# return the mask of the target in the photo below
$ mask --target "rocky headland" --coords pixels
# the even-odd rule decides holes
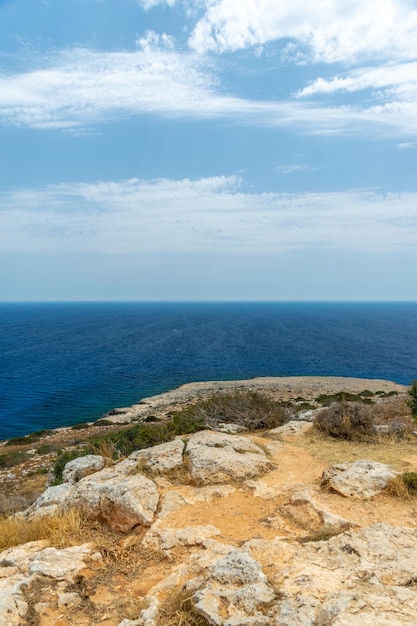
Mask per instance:
[[[107,626],[153,626],[210,624],[216,626],[324,626],[417,624],[417,500],[399,489],[401,474],[417,471],[417,450],[412,431],[407,438],[398,437],[399,429],[388,428],[407,419],[404,407],[405,387],[387,381],[335,378],[296,377],[292,378],[191,384],[128,408],[115,410],[100,428],[112,431],[148,419],[166,419],[175,409],[186,407],[215,393],[246,390],[259,391],[284,403],[300,405],[284,425],[254,432],[232,422],[187,434],[114,460],[106,454],[87,454],[65,464],[61,484],[49,485],[46,473],[38,498],[27,507],[2,522],[4,534],[12,528],[46,527],[58,519],[58,532],[47,537],[5,548],[0,554],[0,626],[60,626],[100,624]],[[313,423],[321,409],[317,397],[342,392],[373,398],[386,422],[378,424],[378,439],[350,441],[324,436]],[[55,435],[71,449],[81,443],[70,439],[74,431],[47,434],[38,445],[45,446]],[[15,475],[13,487],[17,492],[30,477],[8,467],[1,472]],[[39,455],[46,466],[54,452]],[[83,428],[81,440],[89,435]]]

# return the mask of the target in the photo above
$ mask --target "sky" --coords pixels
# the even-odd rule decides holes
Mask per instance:
[[[97,300],[233,300],[417,300],[417,0],[186,0],[0,0],[0,301]]]

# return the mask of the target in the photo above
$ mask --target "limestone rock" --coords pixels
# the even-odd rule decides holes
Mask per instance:
[[[166,529],[154,528],[150,529],[143,538],[143,545],[152,549],[165,551],[178,546],[191,546],[202,545],[205,539],[213,536],[220,535],[220,531],[215,527],[210,525],[208,526],[200,526],[177,529],[165,528]]]
[[[311,494],[306,490],[292,494],[288,503],[279,509],[280,513],[285,517],[290,519],[296,525],[310,531],[316,531],[320,530],[336,532],[348,529],[356,525],[356,524],[319,506]]]
[[[414,587],[417,552],[417,530],[390,526],[386,524],[376,524],[370,527],[357,530],[351,530],[325,541],[304,545],[287,568],[281,569],[276,580],[285,600],[276,607],[276,624],[307,625],[323,625],[353,626],[357,624],[369,624],[383,626],[390,624],[416,624],[417,593]]]
[[[88,566],[86,560],[92,557],[92,547],[88,544],[63,549],[45,548],[45,542],[38,541],[11,548],[0,553],[0,608],[0,626],[21,626],[25,623],[24,616],[28,608],[23,592],[23,588],[30,585],[39,575],[49,577],[51,585],[59,584],[59,581],[72,582],[77,574]]]
[[[182,465],[183,461],[183,454],[185,446],[184,442],[179,438],[170,442],[162,444],[143,450],[136,451],[131,454],[129,458],[141,461],[146,469],[147,469],[158,474],[164,473]]]
[[[397,475],[397,472],[389,466],[381,463],[365,460],[360,460],[352,463],[346,463],[334,465],[324,472],[322,476],[322,484],[327,485],[333,490],[344,496],[360,499],[366,499],[378,494],[386,487],[389,481]]]
[[[30,519],[36,516],[46,515],[50,515],[62,508],[72,490],[72,485],[68,483],[64,483],[60,485],[48,487],[37,499],[23,514],[25,518]]]
[[[311,429],[312,425],[310,421],[298,420],[291,420],[282,426],[272,429],[265,434],[272,439],[286,440],[291,439],[305,433]]]
[[[262,449],[249,439],[237,436],[208,431],[203,431],[190,436],[186,451],[189,456],[190,466],[190,472],[193,480],[198,484],[211,484],[251,478],[265,472],[271,468],[271,464]]]
[[[58,595],[57,602],[59,608],[64,608],[64,609],[77,607],[82,601],[82,600],[79,594],[75,592],[69,592],[65,593],[61,593]]]
[[[195,610],[214,626],[267,626],[270,622],[265,610],[272,601],[276,599],[275,592],[268,584],[260,564],[245,552],[233,550],[209,567],[202,581],[197,579],[189,581],[186,586],[187,590],[194,590],[193,601]]]
[[[63,549],[57,549],[52,547],[46,548],[32,556],[29,560],[29,575],[40,574],[58,580],[72,581],[75,575],[86,567],[85,559],[91,554],[91,547],[88,543],[80,546],[75,546]]]
[[[66,501],[66,505],[84,509],[92,519],[103,518],[113,530],[124,532],[130,531],[135,525],[151,526],[159,501],[159,492],[154,482],[140,474],[131,473],[136,464],[134,460],[127,459],[111,468],[106,468],[92,475],[80,480],[74,487]]]
[[[74,459],[66,464],[62,475],[64,483],[67,482],[73,484],[77,483],[81,479],[103,469],[105,464],[104,458],[99,455],[87,455],[85,456]]]
[[[214,430],[220,432],[234,435],[240,433],[247,431],[247,428],[241,425],[233,423],[219,423],[215,426]]]

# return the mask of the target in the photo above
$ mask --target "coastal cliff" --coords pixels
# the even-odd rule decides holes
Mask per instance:
[[[403,473],[417,471],[417,453],[413,436],[401,438],[382,433],[376,440],[348,441],[326,437],[313,425],[320,408],[304,408],[279,427],[252,431],[232,422],[174,438],[169,442],[133,452],[114,462],[105,453],[82,456],[66,464],[61,485],[49,486],[32,505],[13,518],[22,529],[31,524],[49,525],[53,519],[61,520],[61,531],[50,537],[4,549],[0,554],[0,624],[52,626],[102,624],[106,626],[153,626],[210,624],[217,626],[299,626],[416,624],[417,600],[415,563],[417,559],[417,523],[414,497],[395,490]],[[313,402],[320,394],[369,392],[393,421],[406,388],[384,381],[365,381],[358,379],[303,379],[259,379],[217,384],[215,391],[230,391],[232,386],[267,393],[283,402]],[[197,383],[129,409],[133,420],[141,410],[165,413],[213,393],[213,383]]]

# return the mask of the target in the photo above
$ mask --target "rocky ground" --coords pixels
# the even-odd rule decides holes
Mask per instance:
[[[417,470],[417,451],[415,442],[388,440],[377,443],[355,443],[326,439],[312,428],[312,413],[304,413],[296,422],[262,433],[202,431],[134,454],[113,465],[99,455],[78,458],[67,465],[62,486],[49,487],[21,516],[22,523],[34,523],[69,510],[83,511],[84,523],[77,541],[70,535],[55,547],[42,540],[14,547],[0,552],[0,626],[59,626],[101,624],[108,626],[154,626],[210,624],[217,626],[321,626],[417,624],[417,500],[397,497],[390,487],[398,473]],[[320,393],[405,390],[392,383],[346,379],[312,379],[309,390],[305,379],[289,379],[286,388],[274,379],[257,379],[282,398],[301,396],[311,401]],[[195,391],[210,394],[209,385],[185,386],[181,398],[146,402],[153,410],[168,411],[177,403],[187,404]]]

